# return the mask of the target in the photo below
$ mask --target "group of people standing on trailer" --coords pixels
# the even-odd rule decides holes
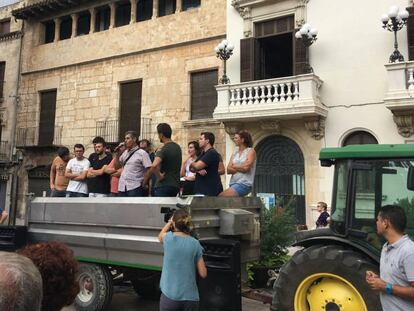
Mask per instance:
[[[85,147],[79,143],[74,146],[74,158],[70,159],[69,148],[61,147],[51,166],[50,179],[51,197],[103,197],[108,196],[141,197],[145,196],[170,197],[178,194],[185,195],[226,196],[245,196],[251,192],[253,184],[256,166],[256,157],[251,136],[246,130],[238,132],[234,136],[235,149],[227,166],[227,173],[232,175],[228,188],[224,192],[220,176],[226,173],[222,157],[214,147],[216,137],[210,132],[202,132],[198,141],[192,141],[188,143],[188,157],[182,164],[182,156],[181,147],[171,139],[173,131],[168,123],[161,123],[156,127],[161,146],[154,152],[150,152],[150,142],[144,139],[139,142],[137,132],[129,131],[125,133],[124,141],[111,151],[102,137],[95,137],[93,141],[94,151],[88,158],[84,157]]]

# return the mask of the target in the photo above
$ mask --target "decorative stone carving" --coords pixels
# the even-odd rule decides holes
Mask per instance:
[[[260,128],[263,130],[270,131],[275,134],[280,134],[281,130],[280,120],[264,120],[260,122]]]
[[[244,37],[246,37],[247,38],[252,36],[252,31],[250,30],[245,30],[244,33]]]
[[[225,129],[226,133],[232,136],[239,132],[239,131],[243,129],[243,124],[240,122],[226,122],[225,125]]]
[[[397,126],[399,134],[404,137],[407,138],[413,135],[414,133],[414,119],[413,117],[414,111],[408,111],[406,112],[394,113],[393,119]]]
[[[315,140],[319,140],[324,137],[325,123],[325,118],[321,117],[311,117],[313,118],[308,118],[304,119],[305,124],[305,128],[310,132],[311,138],[312,136]]]

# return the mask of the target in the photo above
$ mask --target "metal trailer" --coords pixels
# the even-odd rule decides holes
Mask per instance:
[[[28,237],[29,243],[52,241],[62,241],[74,251],[76,258],[81,262],[79,278],[81,290],[75,301],[76,309],[90,311],[104,310],[111,302],[114,279],[121,275],[132,283],[136,292],[142,296],[153,296],[157,294],[163,255],[162,245],[158,242],[158,233],[164,225],[164,217],[161,213],[162,208],[176,209],[185,206],[190,213],[199,239],[204,240],[222,238],[240,241],[242,263],[259,259],[260,225],[259,218],[262,205],[261,199],[255,197],[237,198],[203,197],[181,197],[115,198],[34,198],[30,203],[28,214]]]

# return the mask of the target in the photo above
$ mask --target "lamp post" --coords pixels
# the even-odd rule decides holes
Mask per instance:
[[[394,32],[394,52],[390,55],[389,62],[392,63],[399,62],[403,62],[404,58],[402,54],[398,51],[397,32],[400,30],[406,25],[409,16],[409,12],[405,9],[402,9],[396,6],[392,6],[389,10],[387,14],[385,14],[380,18],[383,24],[383,28],[389,31]]]
[[[317,39],[318,30],[316,28],[312,28],[310,24],[306,23],[295,34],[296,39],[301,40],[303,45],[307,48],[311,46]],[[304,70],[307,73],[313,73],[313,69],[310,65],[309,60],[309,55],[307,51],[306,54],[306,61],[305,65]]]
[[[218,81],[222,84],[229,84],[231,80],[227,77],[226,70],[226,62],[230,57],[233,53],[234,47],[233,45],[228,43],[227,39],[223,39],[215,48],[216,56],[224,62],[224,69],[222,78]]]

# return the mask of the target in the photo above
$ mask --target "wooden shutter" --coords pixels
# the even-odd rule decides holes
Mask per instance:
[[[191,74],[191,119],[201,119],[212,118],[214,110],[217,105],[217,95],[216,91],[215,86],[218,82],[218,70],[209,70],[211,71],[206,71],[194,73]]]
[[[259,56],[258,54],[258,43],[256,38],[252,37],[250,38],[240,39],[240,78],[241,82],[251,81],[256,79],[258,69],[255,67],[259,67],[261,65],[254,59]]]
[[[142,88],[142,81],[135,81],[121,84],[120,105],[119,134],[119,138],[122,142],[126,131],[136,131],[138,136],[140,136],[141,118],[141,110]]]
[[[298,40],[294,37],[293,41],[294,49],[293,47],[294,55],[294,75],[306,74],[305,73],[305,67],[307,59],[308,48],[307,48]]]
[[[272,36],[285,33],[294,31],[294,16],[290,15],[291,16],[285,16],[280,18],[268,20],[261,22],[254,23],[255,31],[255,37],[258,38],[263,37]]]
[[[409,13],[409,17],[407,23],[407,30],[408,48],[408,57],[410,61],[413,60],[414,60],[414,6],[410,6],[412,7],[408,7],[407,9]]]
[[[5,67],[6,63],[4,62],[0,62],[0,98],[3,98],[3,91],[4,83],[5,71]]]
[[[40,92],[40,113],[38,139],[38,146],[49,146],[53,145],[54,135],[55,120],[56,102],[56,97],[57,93],[55,89],[54,91]]]

